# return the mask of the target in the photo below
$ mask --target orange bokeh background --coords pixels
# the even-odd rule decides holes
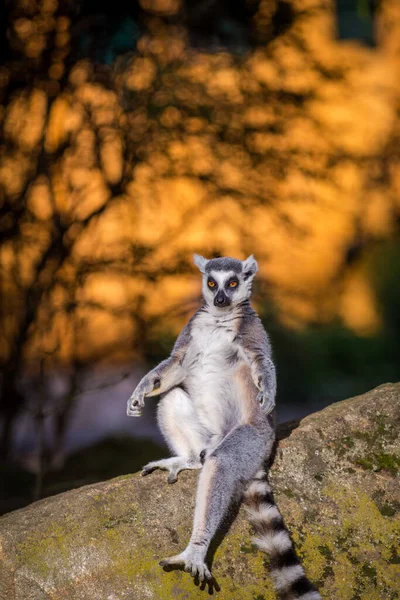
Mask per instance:
[[[334,1],[290,0],[291,24],[267,43],[240,53],[192,47],[185,28],[162,19],[181,10],[179,1],[142,2],[142,8],[149,11],[147,27],[138,40],[136,51],[120,56],[112,66],[99,69],[88,59],[69,61],[74,29],[62,1],[15,1],[8,30],[14,56],[0,68],[0,83],[4,98],[0,111],[3,140],[0,145],[0,200],[4,214],[1,245],[2,319],[1,360],[11,361],[17,339],[23,342],[19,357],[32,364],[43,354],[59,362],[140,356],[143,339],[152,338],[165,328],[176,332],[198,301],[200,283],[190,260],[193,252],[244,257],[253,252],[261,266],[256,303],[272,302],[282,323],[292,328],[339,319],[359,335],[370,335],[380,329],[381,316],[364,262],[347,260],[353,246],[389,238],[397,233],[400,205],[399,111],[400,107],[400,6],[397,0],[383,0],[375,18],[377,47],[337,39]],[[254,17],[255,31],[267,32],[277,3],[262,1]],[[31,74],[10,92],[11,84],[22,72]]]

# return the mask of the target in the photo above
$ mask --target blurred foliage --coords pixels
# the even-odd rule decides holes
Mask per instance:
[[[400,380],[400,345],[399,341],[400,323],[400,240],[392,239],[371,246],[359,262],[359,267],[370,282],[376,294],[381,316],[381,325],[378,331],[369,336],[361,336],[346,327],[338,320],[328,325],[315,324],[297,331],[293,331],[282,326],[272,313],[264,314],[264,320],[272,336],[277,362],[280,367],[279,381],[280,387],[279,393],[283,401],[289,404],[291,399],[295,399],[299,405],[312,402],[316,405],[321,401],[325,404],[363,392],[384,382]]]
[[[325,392],[323,386],[309,388],[315,376],[338,386],[349,371],[357,378],[392,335],[391,350],[397,345],[390,327],[399,325],[388,307],[396,292],[391,288],[382,300],[366,262],[370,248],[398,235],[400,209],[400,5],[397,0],[382,0],[374,11],[375,47],[338,39],[336,4],[331,0],[257,0],[236,2],[157,0],[110,4],[68,0],[15,0],[4,5],[0,31],[3,62],[0,67],[0,335],[1,387],[3,427],[2,454],[9,448],[12,424],[29,395],[21,386],[22,374],[30,372],[30,385],[41,399],[35,409],[39,423],[49,413],[45,403],[46,373],[60,365],[71,369],[70,385],[57,416],[57,433],[62,437],[82,373],[88,366],[155,356],[163,349],[162,338],[176,333],[199,300],[199,282],[191,263],[191,254],[246,256],[254,252],[261,269],[255,302],[262,313],[273,307],[276,346],[283,390],[288,385],[284,368],[309,379],[298,399]]]

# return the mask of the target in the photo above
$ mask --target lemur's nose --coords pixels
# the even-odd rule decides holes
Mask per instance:
[[[221,307],[229,305],[230,301],[228,297],[226,296],[222,290],[220,290],[215,297],[214,302],[215,305]]]

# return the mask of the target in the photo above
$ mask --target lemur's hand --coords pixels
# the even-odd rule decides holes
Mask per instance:
[[[141,380],[135,389],[128,401],[127,406],[127,415],[134,417],[140,417],[142,414],[142,410],[144,406],[144,398],[157,390],[160,386],[160,380],[152,371]]]
[[[275,407],[275,399],[271,398],[268,392],[266,391],[267,392],[260,391],[257,396],[257,400],[261,406],[263,412],[266,416],[270,414],[273,410]]]
[[[257,400],[262,408],[263,413],[267,416],[272,412],[275,407],[275,398],[271,394],[268,389],[268,379],[262,379],[259,383],[259,388],[260,390],[257,396]]]
[[[142,410],[144,406],[144,392],[140,389],[139,385],[134,391],[128,401],[127,406],[127,415],[134,417],[140,417],[142,414]]]

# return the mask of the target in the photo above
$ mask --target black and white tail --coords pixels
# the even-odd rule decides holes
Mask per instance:
[[[258,472],[250,484],[245,494],[244,501],[249,520],[255,529],[257,534],[253,541],[257,547],[269,555],[270,561],[271,574],[279,598],[283,600],[321,600],[321,596],[307,578],[294,549],[293,543],[275,502],[264,470]]]

